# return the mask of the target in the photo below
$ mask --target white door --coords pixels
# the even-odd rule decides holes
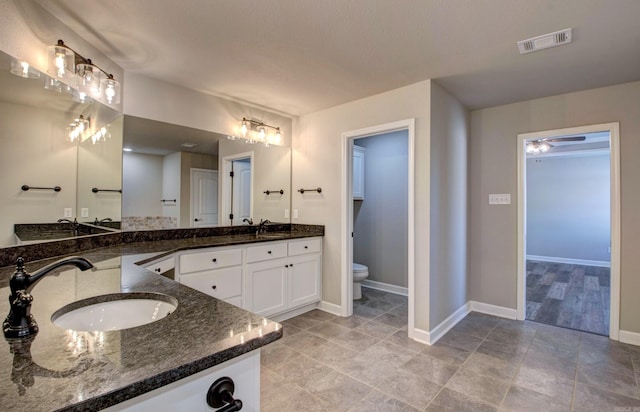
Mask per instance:
[[[251,219],[251,164],[249,159],[241,159],[233,162],[233,174],[234,172],[232,191],[232,203],[233,225],[243,225],[243,219]]]
[[[198,169],[191,169],[191,227],[195,227],[218,226],[218,171],[214,170]]]

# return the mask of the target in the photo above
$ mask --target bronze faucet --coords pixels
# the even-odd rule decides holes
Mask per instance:
[[[16,264],[16,270],[10,280],[10,289],[11,293],[9,297],[10,307],[10,311],[7,317],[3,323],[3,329],[5,338],[22,338],[37,334],[39,329],[34,317],[30,313],[33,298],[30,293],[34,286],[45,276],[61,266],[72,265],[83,271],[94,267],[90,261],[81,257],[74,256],[62,259],[44,267],[32,274],[27,273],[24,268],[24,258],[18,257]]]

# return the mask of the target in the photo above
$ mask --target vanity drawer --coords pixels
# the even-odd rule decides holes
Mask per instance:
[[[228,268],[180,276],[180,283],[219,299],[226,299],[241,295],[242,275],[242,267]]]
[[[322,240],[318,238],[310,238],[297,241],[290,241],[288,245],[288,255],[291,256],[301,255],[303,254],[320,252],[321,250]]]
[[[225,250],[212,250],[214,251],[180,255],[180,274],[184,274],[198,271],[215,269],[242,264],[242,256],[241,249],[229,249]]]
[[[145,266],[148,269],[160,274],[164,273],[172,269],[174,269],[175,265],[175,259],[173,257],[162,260],[154,262]]]
[[[270,243],[247,247],[246,256],[246,262],[249,263],[266,260],[279,258],[287,256],[287,243],[283,242],[279,243],[271,243]]]

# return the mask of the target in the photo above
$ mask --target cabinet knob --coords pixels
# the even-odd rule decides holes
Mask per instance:
[[[218,262],[217,261],[217,258],[213,258],[212,261],[214,263]]]
[[[217,286],[216,285],[212,285],[212,289],[215,290],[217,289]]]
[[[308,245],[307,247],[305,244],[304,249],[308,249]]]
[[[285,268],[288,268],[289,266],[290,265],[285,265]]]
[[[290,267],[293,267],[293,264],[290,264]]]
[[[272,251],[270,250],[266,253],[271,254],[272,254]]]
[[[202,220],[203,219],[195,218],[194,221],[197,222]]]

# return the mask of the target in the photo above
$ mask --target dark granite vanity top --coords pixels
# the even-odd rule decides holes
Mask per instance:
[[[23,340],[0,343],[0,410],[93,410],[107,407],[160,387],[258,348],[280,338],[283,330],[279,324],[179,284],[135,264],[139,254],[155,253],[145,261],[154,260],[180,250],[292,239],[323,235],[323,230],[271,232],[264,236],[242,234],[148,241],[145,234],[128,233],[129,240],[118,245],[79,253],[93,262],[98,270],[82,272],[69,266],[57,270],[57,275],[48,275],[33,290],[32,312],[41,328],[31,343]],[[165,319],[135,328],[108,332],[72,332],[56,327],[51,321],[51,315],[62,306],[86,298],[112,293],[142,292],[164,293],[177,299],[178,308]],[[14,267],[0,268],[0,297],[5,303],[0,305],[0,316],[5,319],[10,306],[4,299],[9,296],[8,280]],[[31,272],[61,257],[26,264],[26,269]]]

